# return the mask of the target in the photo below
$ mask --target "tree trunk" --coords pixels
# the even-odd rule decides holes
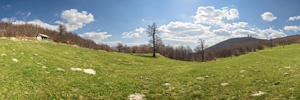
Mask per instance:
[[[272,39],[271,37],[271,39],[271,50],[273,46]]]
[[[206,61],[204,59],[204,49],[202,52],[202,62]]]
[[[156,48],[155,41],[155,31],[154,29],[153,38],[153,57],[155,57]]]

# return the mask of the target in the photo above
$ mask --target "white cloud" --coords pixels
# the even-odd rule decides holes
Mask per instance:
[[[276,17],[270,12],[266,12],[261,15],[261,16],[263,19],[264,20],[268,21],[272,21],[278,18]]]
[[[298,16],[291,17],[288,19],[292,21],[299,20],[300,20],[300,16],[298,15]]]
[[[229,36],[214,36],[216,37],[212,37],[210,38],[205,40],[205,44],[208,46],[212,46],[218,43],[228,39],[231,37]]]
[[[135,42],[129,43],[123,43],[120,41],[110,41],[106,42],[102,42],[102,43],[107,44],[110,46],[115,46],[119,43],[122,43],[123,45],[130,46],[138,46],[142,44],[148,44],[148,42],[143,42],[133,43]]]
[[[8,18],[2,18],[1,22],[14,22],[16,19],[16,17],[12,17]]]
[[[28,22],[17,20],[13,22],[12,23],[16,25],[20,25],[29,24],[36,25],[46,29],[58,31],[58,25],[51,25],[44,22],[38,19],[34,19],[36,20],[28,21]]]
[[[266,37],[262,34],[260,34],[256,32],[251,30],[242,29],[238,29],[231,32],[234,33],[230,36],[233,37],[245,37],[249,35],[255,37],[259,38],[263,38]]]
[[[213,30],[213,32],[212,33],[218,36],[230,36],[231,34],[231,32],[227,30],[223,29],[219,29],[217,30]]]
[[[145,31],[145,29],[141,27],[140,28],[133,30],[135,31],[125,32],[121,34],[123,35],[122,38],[132,38],[141,37],[141,33],[142,35]]]
[[[245,28],[249,25],[248,24],[247,22],[236,22],[238,23],[226,24],[222,25],[221,27],[225,29],[230,29],[241,28]]]
[[[226,17],[228,20],[233,20],[237,18],[238,18],[239,14],[238,10],[236,9],[230,9]]]
[[[295,32],[300,31],[300,26],[284,26],[284,30],[289,31],[294,31]]]
[[[23,25],[27,23],[24,21],[17,20],[11,23],[17,25]]]
[[[259,30],[260,34],[263,34],[269,36],[267,37],[276,38],[287,36],[286,35],[283,31],[284,30],[278,29],[280,30],[273,30],[272,28],[268,28],[270,29]]]
[[[148,44],[148,42],[140,42],[136,43],[125,43],[125,45],[130,46],[138,46],[142,44]]]
[[[143,22],[145,22],[145,19],[140,20]]]
[[[180,46],[181,45],[195,47],[197,44],[197,39],[187,39],[181,38],[183,39],[171,38],[164,38],[162,39],[164,43],[164,44],[169,45],[176,46]]]
[[[224,7],[220,9],[216,9],[212,6],[204,7],[200,6],[202,7],[198,7],[198,9],[195,16],[194,15],[195,23],[201,23],[213,25],[221,25],[225,22],[222,21],[225,19],[229,20],[233,20],[239,18],[239,16],[238,18],[239,13],[237,9],[229,9],[228,7]]]
[[[30,24],[37,25],[44,28],[52,30],[58,30],[58,25],[51,25],[44,22],[38,19],[36,19],[32,21],[28,21],[27,24]]]
[[[15,14],[21,15],[23,16],[23,20],[19,20],[15,21],[15,17],[8,18],[4,18],[0,21],[5,22],[11,22],[14,24],[19,24],[17,25],[24,24],[31,24],[40,26],[47,29],[54,30],[58,31],[58,25],[56,24],[64,24],[67,28],[68,31],[73,31],[77,30],[81,28],[87,24],[94,21],[94,18],[92,14],[85,11],[79,12],[78,13],[77,9],[69,9],[71,10],[66,10],[62,12],[61,17],[62,19],[66,21],[66,22],[61,21],[57,21],[53,23],[57,25],[54,25],[48,24],[38,19],[37,19],[30,21],[23,21],[32,14],[30,13],[32,12],[25,12],[19,11]]]
[[[89,39],[90,39],[97,43],[101,43],[103,41],[101,40],[108,39],[106,38],[113,36],[111,34],[107,34],[107,32],[88,32],[78,35],[84,38]]]
[[[176,46],[183,45],[188,45],[192,47],[192,48],[198,45],[197,43],[198,39],[203,39],[206,41],[206,45],[211,46],[222,41],[232,38],[241,37],[245,37],[249,35],[256,38],[266,39],[267,38],[276,38],[286,36],[282,29],[276,30],[271,28],[267,29],[260,29],[254,26],[250,26],[247,22],[235,22],[235,19],[239,19],[239,13],[237,9],[229,9],[228,7],[224,7],[220,9],[216,9],[211,6],[206,7],[199,7],[197,11],[195,16],[193,16],[194,20],[194,23],[188,22],[174,21],[169,23],[165,25],[162,25],[158,28],[162,39],[165,44],[170,45]],[[272,21],[276,19],[276,18],[271,12],[267,12],[261,15],[265,20]],[[230,20],[232,21],[225,21]]]
[[[160,26],[159,29],[160,32],[163,37],[169,37],[178,38],[182,37],[191,38],[202,38],[207,37],[211,35],[210,28],[210,27],[205,26],[198,24],[189,23],[185,22],[175,21],[177,22],[170,22],[169,24]]]
[[[78,12],[78,10],[76,9],[72,9],[68,10],[64,10],[61,14],[61,18],[66,21],[65,23],[61,21],[57,21],[54,23],[59,24],[64,24],[67,28],[68,31],[74,31],[81,28],[87,24],[93,22],[94,20],[95,22],[94,17],[91,13],[89,13],[86,11]]]
[[[116,46],[118,42],[119,43],[123,43],[120,41],[111,41],[107,42],[104,42],[102,43],[107,44],[111,46]]]
[[[224,7],[220,9],[216,9],[213,7],[208,6],[210,7],[199,7],[197,11],[196,16],[194,16],[195,20],[195,23],[182,22],[178,21],[174,22],[170,22],[169,24],[160,26],[159,29],[161,31],[163,40],[166,44],[170,44],[176,46],[180,45],[180,44],[193,46],[197,45],[197,42],[199,38],[206,40],[206,44],[210,46],[230,38],[243,37],[245,37],[249,35],[257,38],[261,38],[263,39],[272,37],[273,38],[282,37],[287,35],[281,30],[274,30],[271,28],[262,30],[257,28],[254,29],[253,26],[249,26],[247,22],[237,22],[227,23],[223,20],[234,20],[240,17],[237,9],[229,9],[228,7]],[[275,20],[276,18],[272,13],[271,17],[268,13],[261,15],[265,18],[269,20]],[[204,25],[208,23],[208,26]]]

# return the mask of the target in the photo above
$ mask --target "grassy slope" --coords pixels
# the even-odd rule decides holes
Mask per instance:
[[[61,99],[127,99],[128,95],[135,93],[141,93],[145,94],[147,99],[192,99],[196,98],[203,99],[290,99],[300,99],[300,67],[300,57],[300,44],[289,45],[284,48],[280,47],[276,47],[272,50],[268,49],[232,58],[218,59],[214,62],[206,62],[202,63],[196,62],[187,62],[168,59],[161,56],[154,58],[148,57],[151,55],[134,55],[119,53],[110,53],[102,51],[91,50],[83,48],[72,47],[61,44],[47,42],[25,41],[16,41],[4,39],[0,39],[0,54],[5,52],[8,56],[0,56],[0,99]],[[70,67],[91,68],[97,71],[97,75],[89,75],[82,72],[74,72],[69,70]],[[250,96],[256,91],[263,91],[268,94],[256,97]],[[63,68],[66,72],[61,72],[54,70],[57,68]],[[196,77],[207,77],[203,80],[197,80]],[[219,85],[225,82],[230,84],[226,86]],[[172,86],[164,86],[163,83],[170,83]],[[12,61],[13,58],[19,59],[19,62]],[[46,69],[41,68],[43,65],[49,67]],[[289,75],[284,75],[285,71]],[[240,73],[241,69],[245,72]]]

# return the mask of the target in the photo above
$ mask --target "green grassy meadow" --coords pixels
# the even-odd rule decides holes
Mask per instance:
[[[65,45],[52,42],[40,41],[33,40],[27,41],[18,40],[0,39],[0,99],[62,99],[66,100],[79,99],[128,99],[129,94],[139,93],[145,95],[144,99],[177,99],[181,100],[202,99],[229,99],[227,100],[243,99],[247,100],[252,99],[300,99],[300,44],[287,45],[284,49],[280,46],[266,49],[231,58],[221,58],[216,61],[206,62],[188,62],[169,59],[161,56],[152,59],[151,54],[136,54],[132,55],[128,54],[93,50]],[[91,75],[78,71],[71,71],[70,67],[87,69],[89,68],[96,71],[96,75]],[[258,96],[252,95],[259,91],[266,93]],[[57,71],[56,68],[61,68],[66,71]],[[220,85],[223,83],[228,83],[228,85]],[[11,60],[16,58],[18,62]],[[166,87],[165,83],[171,84]],[[205,79],[196,79],[200,77]],[[48,68],[41,68],[45,66]],[[1,55],[2,53],[7,55]]]

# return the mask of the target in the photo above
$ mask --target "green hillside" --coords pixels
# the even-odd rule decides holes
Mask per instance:
[[[279,47],[275,47],[271,50],[270,48],[260,51],[251,53],[237,57],[221,59],[217,59],[217,61],[207,62],[187,62],[174,60],[159,56],[153,59],[150,54],[136,54],[132,55],[128,54],[99,51],[59,44],[52,42],[29,40],[30,41],[0,39],[0,99],[95,99],[129,99],[129,95],[137,93],[143,94],[145,99],[228,99],[300,99],[300,45],[296,44],[285,46],[285,48]],[[92,69],[96,71],[96,75],[87,74],[81,71],[71,71],[72,66],[73,68]],[[65,71],[58,71],[57,68],[65,69]]]

